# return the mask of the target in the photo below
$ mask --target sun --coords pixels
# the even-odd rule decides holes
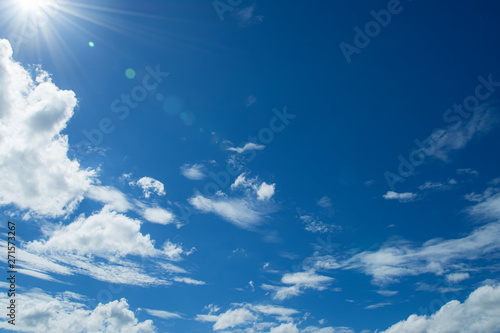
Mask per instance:
[[[50,6],[53,1],[47,0],[18,0],[19,2],[18,3],[21,8],[23,11],[32,12],[37,12],[42,10]]]

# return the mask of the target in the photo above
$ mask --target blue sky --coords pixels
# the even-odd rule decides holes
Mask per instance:
[[[0,15],[0,189],[2,248],[6,254],[7,220],[16,222],[17,256],[17,325],[0,322],[2,331],[41,332],[227,332],[312,333],[363,332],[499,332],[500,288],[498,284],[500,223],[499,120],[500,72],[498,66],[498,2],[365,1],[303,3],[278,1],[126,1],[5,0]],[[9,303],[7,282],[2,282],[1,304]]]

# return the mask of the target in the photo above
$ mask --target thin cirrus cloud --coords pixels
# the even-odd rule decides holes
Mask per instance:
[[[500,193],[468,209],[469,213],[476,217],[495,221],[476,228],[468,235],[462,238],[444,240],[440,239],[431,239],[419,247],[406,241],[395,241],[388,243],[377,251],[365,251],[355,255],[341,264],[344,269],[359,269],[373,278],[373,283],[381,285],[398,282],[400,278],[407,276],[413,276],[428,273],[439,275],[450,272],[456,262],[470,261],[500,253],[500,244],[498,240],[500,236],[500,201]]]
[[[473,139],[478,138],[488,133],[494,127],[498,124],[498,118],[495,107],[483,106],[476,109],[472,115],[468,120],[448,127],[444,129],[439,129],[433,132],[424,142],[432,142],[431,147],[422,148],[423,152],[428,155],[449,162],[451,152],[462,149]]]
[[[14,205],[37,215],[49,217],[59,217],[71,213],[83,199],[83,195],[94,181],[97,172],[90,169],[82,169],[78,161],[67,158],[68,148],[68,136],[60,133],[66,126],[74,111],[77,101],[73,92],[61,90],[54,85],[46,72],[38,71],[35,81],[22,66],[11,59],[12,49],[7,40],[0,40],[0,115],[0,133],[9,133],[0,137],[0,205]]]

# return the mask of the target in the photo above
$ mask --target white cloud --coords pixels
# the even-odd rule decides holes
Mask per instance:
[[[366,306],[365,309],[375,309],[387,306],[393,304],[389,302],[381,302],[379,303],[378,303]]]
[[[17,268],[17,272],[40,279],[48,281],[58,282],[60,283],[62,282],[56,279],[55,279],[49,275],[44,273],[42,273],[36,270],[29,269]]]
[[[383,195],[383,198],[387,200],[397,200],[400,202],[408,202],[412,201],[416,199],[417,195],[414,193],[409,192],[399,193],[392,191],[388,191],[387,193]]]
[[[57,251],[68,252],[74,252],[80,255],[97,255],[105,257],[118,255],[123,256],[131,254],[146,256],[156,256],[159,250],[156,250],[150,236],[141,234],[140,229],[141,221],[132,219],[105,208],[103,210],[86,218],[82,216],[78,218],[73,222],[54,231],[50,238],[46,240],[29,242],[26,247],[30,251],[38,253]]]
[[[499,220],[500,218],[500,193],[495,195],[487,198],[482,202],[470,208],[469,211],[472,215],[478,216],[480,217]]]
[[[263,18],[263,16],[259,15],[258,16],[254,15],[254,13],[256,6],[255,4],[254,4],[247,7],[240,9],[235,12],[236,17],[239,19],[239,25],[242,27],[250,25],[255,23],[262,22]]]
[[[302,333],[355,333],[355,331],[347,327],[325,327],[321,328],[314,326],[309,326],[304,329],[299,331]],[[364,333],[363,331],[360,333]]]
[[[182,319],[184,318],[180,315],[176,313],[169,312],[167,311],[161,310],[147,309],[148,308],[144,309],[149,315],[164,319],[168,320],[171,319]]]
[[[19,247],[16,248],[18,263],[19,266],[33,271],[42,272],[47,272],[54,273],[62,275],[72,275],[72,270],[62,265],[56,263],[48,259],[28,252]],[[0,241],[0,249],[7,251],[6,250],[6,243]]]
[[[300,312],[296,310],[273,305],[253,305],[252,309],[258,312],[262,313],[266,315],[275,315],[281,317],[287,317],[298,314]]]
[[[446,277],[447,281],[451,283],[457,283],[470,278],[469,273],[449,273],[451,274],[447,274]]]
[[[224,330],[224,332],[270,332],[292,332],[315,333],[321,333],[346,332],[353,333],[353,330],[344,330],[345,328],[335,328],[330,327],[320,328],[312,326],[299,330],[294,322],[295,318],[293,318],[301,313],[296,310],[275,305],[271,305],[240,303],[232,303],[233,308],[216,316],[216,313],[221,309],[211,304],[204,309],[210,312],[207,314],[198,314],[194,319],[201,322],[214,323],[213,330]],[[237,330],[227,330],[236,326]]]
[[[149,222],[161,224],[165,225],[176,222],[174,214],[168,210],[157,206],[151,207],[138,200],[134,200],[130,202],[125,194],[115,188],[106,186],[96,186],[92,185],[86,195],[86,197],[105,204],[106,209],[124,213],[130,210],[132,210],[136,212]],[[178,228],[183,225],[179,222],[176,223]]]
[[[381,295],[384,296],[388,296],[386,297],[392,296],[398,294],[398,291],[384,290],[377,290],[376,292]]]
[[[173,281],[180,282],[193,285],[204,285],[207,284],[203,281],[196,280],[191,278],[183,277],[175,277]]]
[[[130,187],[131,186],[138,186],[142,188],[144,197],[149,198],[152,193],[156,193],[157,195],[161,196],[165,195],[164,184],[159,181],[154,179],[150,177],[143,177],[137,181],[133,182],[129,182]]]
[[[106,204],[109,208],[118,212],[126,212],[132,209],[133,207],[128,200],[124,194],[120,191],[114,188],[106,186],[91,186],[86,194],[86,197],[99,202]]]
[[[490,222],[471,231],[469,235],[454,239],[432,239],[419,246],[405,240],[397,240],[389,242],[376,251],[364,251],[332,267],[332,269],[359,269],[373,278],[373,283],[380,285],[399,281],[401,277],[418,275],[428,273],[439,275],[449,274],[456,264],[480,259],[485,260],[500,252],[500,211],[500,194],[497,194],[468,209],[469,214],[480,219],[485,219]],[[311,266],[320,268],[327,265],[326,260],[331,260],[330,258],[312,257],[308,259],[313,262]]]
[[[195,164],[191,165],[187,164],[184,164],[181,168],[181,173],[187,178],[193,180],[200,180],[206,177],[205,170],[205,168],[203,164]]]
[[[327,288],[334,279],[330,277],[316,274],[314,271],[306,271],[308,272],[287,273],[282,276],[281,283],[288,285],[289,286],[276,286],[264,284],[261,287],[265,290],[269,290],[274,291],[273,299],[282,300],[301,295],[305,289],[324,290]]]
[[[304,292],[299,287],[295,285],[291,286],[279,286],[264,284],[262,284],[261,287],[262,289],[270,291],[274,291],[273,299],[279,300],[283,300],[288,299],[292,297],[301,295]]]
[[[227,198],[217,198],[213,199],[207,198],[201,195],[196,195],[188,200],[189,203],[197,209],[205,213],[214,213],[237,226],[243,228],[248,229],[260,224],[261,218],[261,212],[255,209],[254,204],[249,200],[241,198],[237,199]]]
[[[78,205],[91,184],[96,174],[94,170],[82,170],[78,162],[67,157],[68,149],[68,139],[66,135],[61,134],[74,112],[77,101],[73,92],[59,90],[51,81],[48,74],[38,69],[35,81],[21,65],[12,60],[12,48],[7,40],[0,40],[0,175],[0,205],[13,204],[21,209],[43,216],[54,217],[62,216],[72,212]]]
[[[242,173],[237,177],[235,181],[230,187],[233,190],[240,188],[246,189],[250,189],[253,193],[257,195],[257,199],[262,201],[269,200],[274,195],[275,191],[276,184],[268,184],[265,182],[259,182],[257,177],[250,179],[246,178],[246,173]]]
[[[477,194],[474,192],[465,195],[464,198],[469,201],[474,202],[481,202],[493,196],[494,194],[499,192],[499,189],[490,187],[485,190],[482,194]]]
[[[167,280],[150,275],[147,270],[147,260],[154,260],[154,267],[161,266],[165,273],[186,273],[183,269],[163,261],[176,261],[181,259],[183,255],[189,255],[191,251],[185,252],[180,245],[167,241],[159,248],[155,248],[155,242],[151,239],[149,234],[145,235],[140,232],[141,222],[110,210],[105,207],[100,211],[88,217],[82,215],[68,225],[59,227],[52,231],[49,237],[44,240],[37,240],[26,243],[24,250],[19,247],[20,266],[42,273],[53,273],[67,275],[72,275],[76,273],[87,275],[98,280],[135,285],[167,285],[172,283]],[[125,259],[125,257],[141,256],[143,261],[141,265]],[[182,282],[190,283],[196,280],[187,280]]]
[[[252,187],[253,183],[250,181],[246,179],[246,173],[241,173],[236,179],[233,184],[231,184],[230,188],[233,189],[235,189],[241,187]]]
[[[270,333],[299,333],[299,331],[296,325],[297,324],[289,323],[284,323],[279,326],[271,328]]]
[[[345,263],[345,268],[359,268],[372,277],[375,284],[384,284],[398,281],[399,277],[431,273],[440,275],[446,272],[452,264],[459,261],[479,259],[500,250],[500,245],[497,241],[500,237],[500,223],[491,223],[473,231],[470,235],[462,238],[448,240],[434,239],[428,241],[419,247],[414,246],[407,242],[401,241],[389,244],[377,251],[366,251],[356,255]]]
[[[246,102],[246,107],[250,107],[252,105],[256,102],[257,102],[257,100],[253,95],[249,95]]]
[[[258,200],[267,200],[271,198],[274,194],[275,190],[275,185],[277,184],[267,184],[266,182],[262,182],[259,187],[259,188],[256,193],[257,193],[257,196]]]
[[[491,185],[496,185],[500,184],[500,177],[493,179],[489,182],[487,183]]]
[[[444,186],[444,184],[439,182],[436,182],[426,181],[423,185],[419,186],[419,190],[439,189],[443,188]]]
[[[306,225],[305,229],[313,233],[323,233],[332,232],[336,227],[335,225],[331,224],[327,224],[315,217],[310,215],[303,215],[299,217],[302,222]]]
[[[139,333],[154,333],[156,329],[151,320],[140,322],[129,308],[129,305],[125,299],[117,300],[104,304],[99,304],[96,308],[89,310],[79,301],[84,297],[70,292],[51,295],[37,289],[26,292],[23,292],[16,296],[20,300],[16,301],[17,312],[15,329],[24,332],[43,332],[66,333],[97,332],[118,333],[122,332]],[[5,321],[0,321],[0,328],[10,330],[13,326]],[[6,293],[1,294],[2,303],[7,302]]]
[[[199,314],[194,318],[198,321],[203,322],[215,322],[218,320],[219,316],[220,315],[215,315],[209,314],[207,315]]]
[[[229,310],[226,312],[219,315],[213,327],[214,330],[222,330],[227,328],[231,328],[245,323],[256,320],[257,318],[253,313],[246,309],[242,308],[239,309]]]
[[[318,290],[322,290],[326,289],[327,285],[329,285],[333,278],[321,275],[319,275],[312,271],[307,272],[289,273],[283,275],[281,282],[285,284],[292,284],[297,285],[302,287],[311,288]]]
[[[429,332],[456,333],[483,332],[497,332],[500,325],[500,286],[484,286],[480,287],[470,294],[468,298],[462,303],[456,300],[451,301],[442,306],[439,310],[430,316],[420,316],[413,314],[406,319],[392,326],[384,332],[387,333],[425,333]]]
[[[473,139],[487,134],[497,123],[497,119],[494,113],[494,109],[486,107],[479,107],[468,120],[456,125],[449,126],[445,129],[439,129],[432,133],[424,142],[432,142],[432,147],[425,148],[421,149],[428,155],[430,155],[445,161],[449,161],[449,156],[452,152],[463,148]]]
[[[328,208],[332,206],[331,200],[328,196],[324,196],[317,201],[318,206],[325,208]]]
[[[175,222],[174,221],[174,215],[170,212],[165,209],[158,207],[155,207],[151,208],[145,208],[143,212],[142,211],[142,216],[148,221],[153,223],[164,224],[164,225]]]
[[[266,147],[263,145],[257,144],[249,142],[250,143],[246,143],[243,147],[233,147],[227,148],[227,150],[236,152],[240,154],[246,151],[253,150],[262,150]]]
[[[464,174],[472,175],[477,176],[479,175],[479,172],[470,168],[461,168],[463,169],[458,169],[456,170],[457,174],[461,175]]]

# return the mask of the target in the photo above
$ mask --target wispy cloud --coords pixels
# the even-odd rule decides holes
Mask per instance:
[[[182,319],[184,318],[180,315],[176,313],[166,311],[162,310],[158,310],[150,309],[145,308],[144,311],[150,315],[153,316],[164,319],[168,320],[171,319]]]
[[[479,175],[479,172],[476,170],[469,168],[464,168],[460,169],[457,169],[456,171],[458,175],[465,175],[463,174],[477,176]]]
[[[246,101],[246,107],[249,107],[258,101],[257,100],[253,95],[252,95],[248,96],[248,97]]]
[[[235,16],[237,17],[239,21],[239,25],[243,27],[253,24],[257,23],[262,22],[264,16],[260,15],[255,15],[254,12],[256,8],[255,4],[250,5],[250,6],[240,9],[235,12]]]
[[[138,200],[134,200],[130,201],[127,195],[115,188],[108,186],[100,186],[92,185],[87,193],[85,194],[87,198],[100,202],[105,205],[107,210],[123,213],[130,211],[134,211],[142,216],[146,220],[153,223],[164,224],[164,225],[176,222],[178,228],[182,226],[181,222],[176,221],[175,215],[170,211],[156,205],[151,206]],[[161,186],[157,185],[157,189],[161,189]]]
[[[317,201],[317,205],[324,208],[328,208],[332,206],[332,204],[331,200],[328,196],[324,196]]]
[[[472,139],[480,137],[488,133],[498,122],[498,117],[496,114],[496,109],[491,107],[479,107],[468,120],[446,128],[437,130],[423,142],[432,142],[432,147],[422,149],[427,155],[431,155],[444,161],[449,161],[450,154],[454,151],[464,148]]]
[[[299,216],[300,220],[305,224],[305,229],[313,233],[326,233],[331,232],[336,229],[339,229],[339,227],[333,224],[328,224],[322,221],[316,217],[311,215],[303,215]]]
[[[419,190],[424,190],[437,189],[441,189],[445,186],[443,183],[439,182],[434,182],[428,181],[423,184],[424,185],[419,186]]]
[[[188,200],[190,204],[199,210],[205,213],[214,213],[241,228],[248,229],[256,226],[260,224],[262,216],[262,213],[257,209],[253,203],[245,198],[231,199],[233,198],[216,198],[212,199],[205,197],[202,195],[196,195]]]
[[[449,271],[453,264],[467,260],[476,260],[500,252],[500,245],[497,241],[500,237],[500,193],[469,209],[470,213],[479,216],[496,219],[496,221],[474,229],[469,235],[461,238],[447,240],[439,239],[432,239],[419,246],[401,240],[390,242],[377,251],[365,251],[355,255],[342,264],[343,268],[354,269],[360,269],[373,278],[373,282],[377,284],[385,284],[398,281],[400,277],[430,273],[441,275]]]
[[[403,203],[412,201],[416,199],[417,195],[414,193],[409,192],[399,193],[392,191],[388,191],[387,193],[383,195],[383,198],[387,200],[398,200],[398,201]]]
[[[465,199],[472,202],[481,202],[491,197],[500,191],[500,189],[491,187],[489,187],[482,193],[478,193],[472,192],[464,196]]]
[[[263,145],[254,143],[248,142],[250,143],[246,143],[243,147],[233,147],[227,148],[227,150],[236,152],[240,154],[246,151],[253,150],[262,150],[266,147]]]
[[[399,293],[397,292],[399,291],[383,290],[377,290],[376,293],[381,294],[379,295],[390,297],[388,296],[393,296]]]
[[[187,178],[193,180],[200,180],[206,177],[205,170],[205,166],[202,164],[194,164],[190,165],[188,164],[184,164],[181,168],[181,173]]]
[[[469,279],[470,276],[469,273],[465,272],[466,273],[451,273],[446,275],[446,280],[451,283],[457,283],[467,279]]]
[[[382,302],[378,303],[366,306],[365,309],[376,309],[387,306],[393,304],[390,302]]]
[[[281,283],[287,286],[279,286],[264,284],[260,287],[265,290],[274,291],[273,298],[279,300],[283,300],[300,295],[307,289],[324,290],[335,280],[333,278],[326,276],[317,274],[313,271],[306,271],[308,272],[287,273],[282,276]]]

